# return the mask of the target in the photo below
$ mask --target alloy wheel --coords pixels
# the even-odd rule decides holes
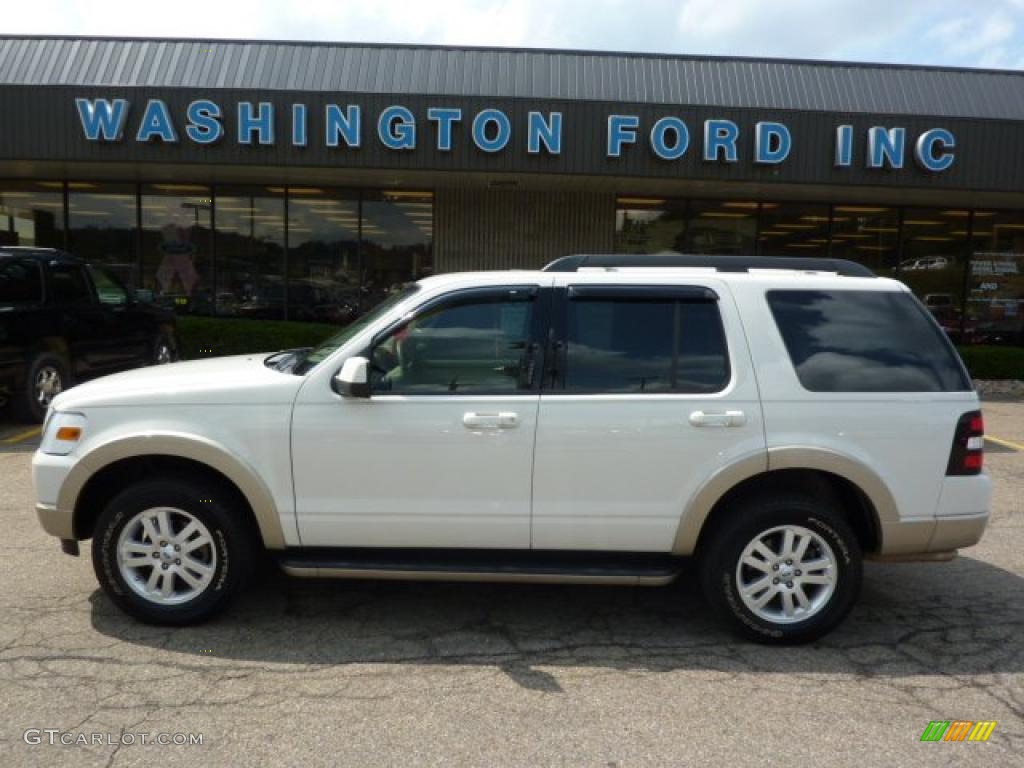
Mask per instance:
[[[44,410],[48,408],[53,400],[63,389],[63,384],[60,372],[53,365],[44,365],[37,371],[34,383],[34,394],[36,403]]]
[[[181,509],[170,507],[154,507],[138,513],[123,528],[117,544],[117,563],[121,576],[132,590],[150,602],[161,605],[175,605],[189,602],[204,592],[213,580],[217,564],[217,551],[209,529],[195,516]]]
[[[789,624],[806,620],[820,612],[829,602],[836,589],[837,577],[837,562],[832,549],[822,537],[810,529],[796,525],[784,525],[771,528],[760,533],[749,542],[740,555],[735,574],[737,591],[746,608],[760,619],[776,624]]]
[[[173,360],[173,351],[169,344],[165,342],[159,342],[156,348],[154,359],[155,365],[161,365],[171,363]]]

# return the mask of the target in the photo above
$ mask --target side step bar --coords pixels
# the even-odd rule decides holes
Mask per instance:
[[[280,565],[287,574],[298,577],[398,580],[584,584],[604,584],[660,586],[669,583],[679,575],[682,559],[659,553],[628,553],[492,550],[390,549],[364,548],[296,548],[283,551],[279,556]]]

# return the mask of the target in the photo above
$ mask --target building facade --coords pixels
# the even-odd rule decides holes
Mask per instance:
[[[609,251],[829,256],[852,259],[907,282],[957,341],[1022,344],[1024,320],[1024,73],[998,71],[557,51],[196,40],[3,37],[0,41],[0,244],[58,246],[108,267],[146,298],[195,314],[344,322],[397,287],[430,273],[477,269],[534,268],[567,253]]]

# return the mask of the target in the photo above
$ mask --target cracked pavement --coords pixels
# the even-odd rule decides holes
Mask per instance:
[[[715,623],[691,578],[666,588],[633,588],[299,581],[268,570],[227,615],[205,626],[177,630],[142,626],[121,615],[97,589],[86,548],[81,558],[64,557],[33,517],[28,453],[0,453],[0,605],[0,746],[8,766],[124,766],[197,759],[205,765],[629,766],[634,765],[1024,765],[1024,454],[999,451],[985,457],[995,483],[994,517],[981,544],[947,564],[867,564],[862,598],[845,624],[820,644],[798,648],[765,648],[737,640]],[[54,728],[73,733],[203,733],[202,746],[29,746],[22,739],[27,728]],[[989,743],[919,743],[920,735],[930,720],[998,720]],[[987,403],[984,412],[991,433],[1024,443],[1024,404]]]

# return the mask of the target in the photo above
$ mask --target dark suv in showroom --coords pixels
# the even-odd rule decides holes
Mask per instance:
[[[0,246],[0,397],[8,401],[15,416],[24,420],[42,422],[52,398],[75,382],[139,366],[172,362],[179,355],[175,320],[172,313],[141,301],[110,272],[57,249]]]

